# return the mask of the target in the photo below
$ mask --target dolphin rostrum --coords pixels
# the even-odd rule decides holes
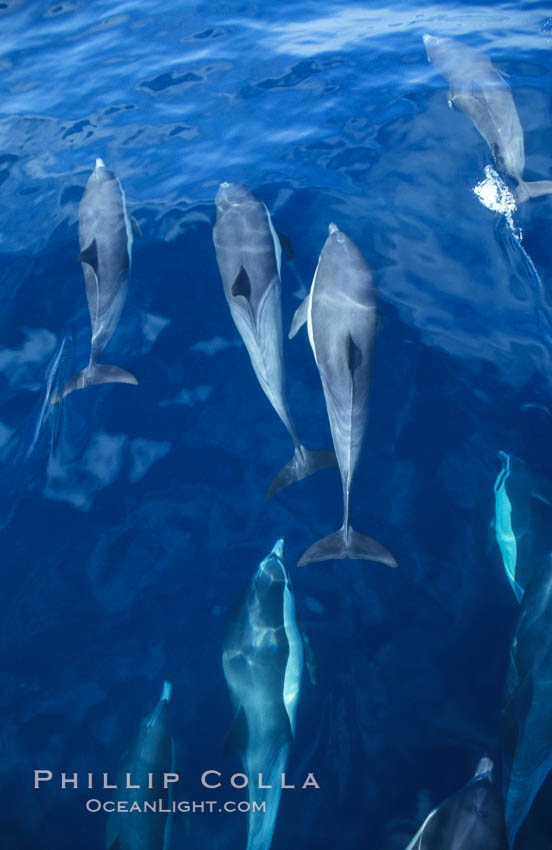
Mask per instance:
[[[253,780],[249,782],[249,812],[247,850],[268,850],[274,830],[281,793],[281,776],[285,771],[294,733],[304,660],[314,684],[315,668],[309,643],[302,634],[296,618],[294,598],[284,560],[284,540],[279,539],[270,553],[260,564],[247,588],[243,598],[234,609],[229,619],[223,648],[223,667],[234,710],[234,719],[224,745],[224,755],[236,750],[240,754],[246,774]],[[266,803],[265,811],[255,810],[253,803]],[[254,783],[262,773],[262,789]]]
[[[295,314],[289,336],[293,337],[305,322],[323,387],[334,446],[342,480],[344,511],[343,525],[340,530],[314,543],[300,558],[299,565],[317,561],[347,558],[374,560],[394,567],[398,565],[392,554],[376,540],[358,533],[350,525],[349,515],[351,486],[360,455],[367,414],[373,354],[378,320],[376,293],[371,272],[359,249],[348,236],[331,223],[328,236],[320,256],[309,294]]]
[[[500,796],[492,782],[493,763],[490,758],[484,756],[479,762],[475,773],[470,782],[443,802],[438,808],[431,812],[405,850],[507,850],[506,834],[502,804]]]
[[[91,385],[115,382],[137,385],[138,381],[134,375],[117,366],[100,364],[98,361],[117,326],[126,299],[128,278],[130,272],[133,237],[132,228],[140,235],[139,227],[127,210],[124,192],[119,181],[111,170],[107,168],[101,158],[97,158],[95,168],[90,177],[79,206],[79,239],[81,252],[79,257],[83,270],[92,331],[89,363],[84,369],[70,378],[63,391],[63,397],[74,391]]]
[[[336,465],[335,454],[329,451],[309,451],[301,444],[289,410],[285,392],[280,272],[281,262],[281,245],[266,207],[246,187],[222,182],[216,197],[216,222],[213,233],[216,255],[227,301],[235,324],[248,351],[255,374],[264,392],[288,431],[295,446],[295,454],[273,480],[266,493],[269,498],[282,488],[322,468]]]
[[[169,704],[172,696],[172,684],[165,680],[159,702],[151,713],[142,720],[121,758],[117,774],[117,789],[114,800],[127,800],[126,809],[121,813],[116,810],[109,815],[106,828],[106,850],[168,850],[170,820],[167,816],[171,792],[166,789],[165,775],[174,772],[174,745],[171,733],[171,725]],[[145,810],[145,801],[151,803],[161,801],[163,805],[157,810]]]
[[[501,73],[495,68],[486,56],[462,43],[449,38],[437,37],[425,34],[423,38],[428,59],[450,83],[449,106],[455,105],[468,116],[487,143],[498,167],[518,183],[515,195],[517,202],[523,202],[530,198],[552,193],[552,181],[525,182],[523,178],[525,166],[524,139],[523,132],[511,90]]]

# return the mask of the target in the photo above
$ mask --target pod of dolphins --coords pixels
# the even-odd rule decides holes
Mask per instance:
[[[267,497],[323,468],[338,466],[343,493],[343,522],[339,529],[308,546],[298,565],[345,558],[369,560],[396,568],[396,558],[379,542],[353,529],[350,520],[351,491],[366,429],[378,316],[376,289],[370,268],[358,246],[332,221],[307,296],[294,314],[289,339],[305,325],[322,386],[334,449],[308,450],[300,440],[286,397],[281,282],[282,247],[289,257],[289,242],[277,233],[267,207],[248,188],[223,181],[215,198],[214,248],[226,300],[260,386],[292,439],[294,453],[268,486]],[[515,837],[552,765],[552,683],[549,673],[552,657],[552,575],[550,517],[543,514],[552,503],[552,486],[538,478],[521,459],[500,452],[502,467],[495,483],[495,534],[505,571],[521,611],[511,648],[503,715],[503,797],[493,782],[493,764],[489,756],[482,757],[471,780],[430,813],[405,850],[503,850],[514,847]],[[223,754],[237,753],[248,776],[263,775],[263,787],[248,784],[249,803],[267,803],[265,813],[252,806],[248,815],[247,850],[269,850],[281,796],[280,776],[285,773],[293,742],[304,666],[315,685],[316,665],[310,642],[299,624],[291,582],[284,560],[284,541],[280,538],[255,572],[228,620],[221,661],[233,708],[233,720],[223,746]],[[141,235],[137,224],[128,211],[121,183],[98,158],[79,206],[79,245],[91,326],[90,360],[50,401],[55,404],[74,391],[96,384],[115,383],[138,384],[137,378],[123,368],[99,362],[116,330],[126,299],[134,233]],[[450,84],[448,103],[465,113],[488,145],[498,168],[516,183],[515,197],[518,202],[552,192],[552,181],[524,181],[525,160],[523,131],[509,86],[487,57],[456,41],[426,34],[423,38],[428,59]],[[171,684],[165,681],[159,703],[140,724],[121,759],[118,773],[144,779],[175,770],[170,718]],[[160,812],[108,816],[105,850],[167,850],[170,820]],[[169,802],[169,790],[154,785],[146,795]],[[125,799],[145,800],[145,790],[125,791]]]

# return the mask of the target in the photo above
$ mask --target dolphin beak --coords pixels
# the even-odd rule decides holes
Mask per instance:
[[[273,555],[283,561],[284,553],[284,538],[279,538],[276,542],[270,554]]]
[[[256,573],[256,580],[262,583],[268,580],[269,582],[278,581],[287,581],[287,573],[284,561],[284,538],[279,538],[270,552],[261,562]]]
[[[426,51],[427,52],[432,48],[436,46],[439,39],[427,33],[423,35],[423,40]],[[430,60],[428,54],[428,62]]]
[[[493,762],[488,756],[484,756],[479,762],[476,769],[473,779],[475,781],[479,781],[485,779],[492,781],[493,775]]]

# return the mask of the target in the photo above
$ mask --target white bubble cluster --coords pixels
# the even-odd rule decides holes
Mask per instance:
[[[473,190],[476,196],[483,205],[492,211],[504,215],[513,233],[520,243],[523,236],[521,228],[515,226],[513,217],[517,207],[513,193],[508,186],[495,170],[488,164],[485,168],[485,179],[476,185]]]

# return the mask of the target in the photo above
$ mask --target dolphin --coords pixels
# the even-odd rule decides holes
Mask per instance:
[[[548,504],[552,504],[552,488],[549,482],[537,476],[523,460],[500,450],[499,455],[502,466],[494,485],[495,503],[495,513],[494,530],[506,573],[518,602],[523,598],[525,588],[534,567],[552,547],[552,538],[549,531],[549,522],[543,520],[534,503],[535,499]]]
[[[81,252],[78,258],[82,264],[92,331],[89,363],[83,370],[71,377],[65,386],[62,398],[76,390],[92,385],[116,382],[136,385],[138,381],[134,375],[117,366],[100,364],[98,361],[116,328],[126,299],[128,278],[130,273],[133,238],[133,228],[140,235],[139,226],[128,213],[124,192],[119,181],[111,170],[107,168],[101,158],[97,158],[95,168],[88,180],[87,185],[79,206],[79,239]],[[58,395],[52,401],[60,400]]]
[[[268,850],[274,830],[281,793],[281,775],[285,770],[295,730],[297,706],[300,694],[302,672],[304,661],[314,685],[315,667],[309,642],[305,640],[297,621],[293,592],[284,561],[284,540],[279,538],[272,550],[258,567],[241,601],[237,604],[229,618],[223,649],[223,668],[234,711],[234,719],[224,744],[224,756],[235,750],[240,754],[246,775],[250,777],[248,829],[247,850]],[[253,811],[253,802],[266,804],[266,811]],[[262,774],[262,784],[273,786],[266,789],[256,787],[258,774]]]
[[[449,38],[437,37],[425,34],[423,39],[428,59],[450,83],[448,102],[451,109],[453,104],[468,116],[488,145],[498,168],[519,183],[514,195],[519,203],[530,198],[552,193],[552,181],[525,182],[523,178],[525,166],[524,136],[512,93],[502,74],[495,68],[486,56],[462,43]]]
[[[507,843],[502,802],[492,781],[493,761],[485,756],[479,761],[474,776],[465,786],[444,801],[438,808],[431,812],[405,850],[507,850]]]
[[[398,565],[393,555],[378,542],[353,530],[349,522],[350,490],[360,454],[367,413],[373,355],[378,319],[376,293],[371,272],[359,249],[348,236],[331,223],[328,237],[322,250],[309,293],[294,316],[289,336],[293,337],[303,324],[307,324],[309,338],[323,387],[334,446],[342,480],[344,511],[343,525],[340,530],[316,542],[300,557],[299,565],[323,560],[349,558],[372,560],[394,567]]]
[[[267,495],[270,499],[277,491],[323,468],[336,465],[335,454],[329,451],[309,451],[301,444],[288,406],[285,391],[280,273],[281,263],[281,245],[266,207],[245,187],[225,182],[221,184],[216,197],[216,222],[213,232],[215,251],[227,301],[235,324],[248,351],[255,374],[264,392],[292,438],[295,448],[294,455],[273,480],[268,489]]]
[[[502,718],[503,784],[507,827],[510,846],[513,847],[517,833],[546,777],[552,768],[552,624],[552,555],[548,555],[535,565],[521,601],[519,619],[511,646],[504,707]]]
[[[166,813],[158,811],[130,811],[133,802],[143,809],[145,801],[152,802],[161,800],[165,810],[169,808],[170,792],[164,788],[163,774],[174,772],[174,745],[172,737],[169,705],[172,694],[172,684],[165,680],[159,702],[151,713],[143,719],[124,752],[118,768],[117,779],[118,789],[115,793],[114,801],[124,800],[128,802],[127,810],[123,813],[114,812],[109,815],[106,828],[106,850],[167,850],[169,839],[169,819]],[[126,785],[140,785],[136,790]]]

